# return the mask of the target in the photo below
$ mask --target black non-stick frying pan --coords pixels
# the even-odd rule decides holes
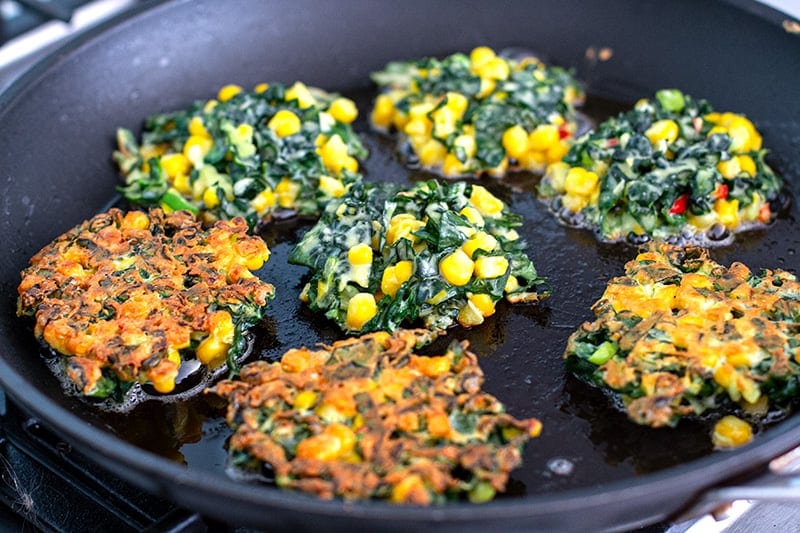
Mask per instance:
[[[514,473],[508,495],[485,505],[455,504],[432,508],[400,507],[373,502],[322,501],[267,485],[236,482],[224,474],[226,428],[217,404],[205,398],[179,399],[168,404],[148,402],[126,415],[110,415],[64,393],[44,362],[29,323],[15,316],[16,285],[29,257],[58,234],[120,200],[114,192],[118,177],[110,158],[116,126],[137,127],[148,114],[182,108],[196,99],[208,98],[227,82],[250,87],[261,81],[300,81],[356,97],[365,116],[373,91],[368,74],[392,60],[465,51],[482,44],[532,49],[554,64],[572,67],[590,94],[586,113],[598,119],[662,88],[675,87],[711,101],[717,109],[746,113],[758,126],[772,151],[768,161],[788,180],[787,195],[797,198],[800,181],[800,107],[796,97],[800,79],[800,38],[780,14],[753,2],[614,0],[583,2],[566,0],[493,2],[261,0],[187,0],[147,5],[59,51],[0,96],[0,295],[0,383],[15,400],[99,463],[152,492],[229,523],[265,528],[334,529],[357,527],[408,529],[433,525],[456,530],[496,527],[528,530],[625,528],[655,522],[676,513],[712,486],[758,471],[772,458],[800,444],[800,416],[789,417],[762,429],[752,444],[732,452],[712,452],[704,421],[684,421],[675,429],[652,430],[631,425],[598,391],[590,390],[565,373],[561,357],[568,334],[591,315],[588,308],[636,250],[626,245],[599,245],[588,232],[560,227],[533,195],[535,177],[518,176],[510,181],[482,181],[526,218],[522,232],[538,270],[554,285],[553,297],[539,306],[500,306],[495,317],[474,330],[453,329],[449,336],[469,339],[487,375],[486,388],[501,399],[516,416],[537,416],[544,422],[544,434],[526,447],[524,467]],[[289,248],[310,223],[290,220],[266,228],[263,235],[273,249],[273,258],[259,274],[280,289],[266,320],[258,329],[252,357],[274,358],[291,346],[332,340],[339,334],[324,320],[310,315],[296,300],[305,270],[285,264]],[[771,228],[743,235],[734,245],[713,251],[716,260],[797,271],[800,245],[795,201]],[[363,119],[358,125],[373,153],[364,166],[368,179],[408,182],[428,177],[402,168],[389,141],[370,134]]]

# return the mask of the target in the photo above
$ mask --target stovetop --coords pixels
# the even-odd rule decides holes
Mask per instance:
[[[246,531],[233,525],[225,525],[147,493],[103,469],[11,402],[0,388],[0,531],[114,531],[120,533],[131,531],[160,531],[182,533],[209,531]],[[136,4],[142,0],[0,0],[0,92],[6,88],[31,65],[61,44],[66,39]],[[767,531],[800,532],[800,505],[785,503],[754,503],[740,500],[732,506],[726,516],[708,516],[675,524],[659,524],[642,529],[636,533],[747,533]],[[800,17],[800,7],[795,0],[765,0],[771,5]]]

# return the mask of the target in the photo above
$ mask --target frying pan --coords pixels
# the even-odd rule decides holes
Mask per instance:
[[[435,526],[444,529],[623,529],[655,522],[673,515],[721,483],[760,473],[771,459],[800,444],[800,416],[791,416],[761,429],[752,444],[731,452],[713,452],[708,445],[708,426],[702,421],[684,421],[675,429],[655,430],[633,426],[600,394],[565,374],[561,357],[568,334],[591,316],[588,308],[636,250],[626,245],[599,245],[588,232],[560,227],[533,196],[535,177],[520,175],[509,181],[483,181],[526,219],[522,232],[536,266],[555,288],[552,298],[539,306],[499,306],[497,315],[473,330],[453,329],[448,336],[469,339],[486,373],[486,389],[500,398],[515,416],[538,416],[544,423],[543,436],[527,445],[524,465],[511,479],[508,495],[480,507],[457,503],[435,508],[398,507],[376,502],[320,501],[309,496],[281,491],[268,484],[235,482],[224,473],[225,439],[229,434],[216,404],[203,398],[146,403],[127,415],[110,415],[65,393],[46,366],[29,324],[15,316],[16,284],[28,258],[55,236],[120,200],[114,192],[118,177],[110,158],[116,126],[137,127],[148,114],[182,108],[231,82],[250,87],[261,81],[303,82],[356,97],[364,112],[374,94],[367,75],[391,60],[444,55],[486,43],[496,49],[524,46],[553,63],[573,68],[590,93],[586,114],[599,118],[663,87],[675,87],[711,101],[717,109],[744,112],[758,125],[771,152],[769,161],[787,180],[787,195],[797,197],[800,180],[800,106],[795,102],[800,74],[800,39],[778,13],[753,2],[729,1],[656,0],[447,2],[408,0],[401,2],[294,0],[180,0],[147,4],[63,48],[30,71],[0,97],[0,232],[3,241],[0,257],[0,384],[14,400],[103,466],[151,492],[228,523],[270,529],[342,529],[354,526],[398,530]],[[280,288],[266,322],[258,328],[252,357],[274,359],[291,346],[333,340],[339,334],[325,321],[311,315],[296,302],[305,270],[285,264],[290,247],[310,223],[292,220],[268,227],[264,233],[274,256],[259,274]],[[712,252],[717,261],[797,271],[800,246],[797,203],[791,203],[772,227],[742,236],[735,244]],[[369,133],[363,120],[358,124],[373,154],[364,165],[367,179],[409,182],[428,177],[400,166],[392,142]]]

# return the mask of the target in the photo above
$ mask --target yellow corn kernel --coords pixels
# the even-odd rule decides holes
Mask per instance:
[[[298,195],[301,187],[300,183],[293,181],[284,176],[275,188],[275,193],[278,205],[287,209],[294,207],[294,202]]]
[[[392,121],[394,114],[394,104],[391,98],[386,94],[381,94],[376,99],[374,107],[371,114],[371,121],[374,126],[383,129],[387,129],[392,125]]]
[[[730,150],[733,152],[747,152],[761,149],[761,137],[750,120],[741,115],[732,114],[727,125],[728,133],[732,140]]]
[[[153,386],[156,391],[162,394],[170,393],[174,390],[177,373],[177,369],[173,372],[154,372],[150,379]]]
[[[470,59],[471,65],[473,69],[478,67],[482,65],[487,62],[487,61],[496,57],[495,52],[491,48],[484,46],[480,46],[473,49],[470,54]]]
[[[289,102],[293,100],[297,100],[297,104],[300,109],[306,109],[316,104],[316,101],[306,85],[301,82],[295,82],[290,88],[286,90],[284,97],[285,101]]]
[[[498,243],[496,239],[491,235],[482,231],[478,231],[474,236],[463,243],[461,249],[466,253],[468,257],[472,258],[476,250],[480,249],[489,252],[494,251],[497,247]]]
[[[418,116],[410,119],[404,126],[403,130],[406,135],[411,136],[429,137],[433,126],[431,121],[426,116]]]
[[[217,100],[221,102],[225,102],[229,100],[238,94],[242,92],[242,87],[234,84],[229,84],[222,87],[219,91],[217,96]]]
[[[468,106],[468,100],[463,94],[456,92],[446,92],[446,105],[452,112],[457,120],[462,117]]]
[[[479,325],[485,321],[483,315],[480,310],[476,307],[474,303],[468,300],[460,309],[457,318],[458,323],[465,327],[471,327]]]
[[[651,144],[655,145],[662,141],[666,141],[668,145],[677,139],[679,132],[679,126],[675,121],[667,119],[655,121],[646,131],[645,135],[649,140]]]
[[[752,157],[748,155],[739,155],[735,157],[739,164],[741,171],[747,174],[751,177],[755,176],[757,172],[756,164]]]
[[[295,397],[293,401],[293,408],[300,410],[308,410],[312,408],[315,404],[319,395],[315,391],[305,390],[298,393]]]
[[[561,199],[562,201],[562,205],[567,209],[572,212],[579,212],[588,205],[589,201],[589,197],[570,194],[565,194]]]
[[[421,164],[426,167],[430,167],[437,166],[442,164],[447,154],[447,149],[444,144],[435,139],[428,139],[418,151],[418,156]]]
[[[390,501],[394,503],[402,503],[408,501],[420,501],[427,502],[429,498],[428,492],[422,479],[418,474],[411,474],[406,476],[391,489]]]
[[[219,205],[220,202],[216,187],[207,187],[203,192],[202,198],[206,208],[211,209]]]
[[[737,227],[739,223],[738,209],[739,207],[739,201],[734,199],[734,200],[719,199],[715,202],[714,209],[718,216],[720,223],[731,229]]]
[[[474,267],[475,275],[482,279],[491,279],[499,277],[505,274],[510,266],[507,258],[503,256],[479,256],[474,263]]]
[[[269,84],[267,83],[259,83],[254,87],[254,91],[256,94],[260,94],[265,92],[269,89]]]
[[[323,175],[319,177],[319,190],[329,197],[334,198],[340,198],[345,192],[345,187],[341,180],[328,176]]]
[[[568,172],[565,178],[564,185],[565,192],[569,195],[586,197],[590,196],[599,183],[599,177],[595,172],[589,171],[581,167],[572,167]]]
[[[721,173],[724,178],[728,179],[732,179],[739,175],[741,171],[740,163],[737,157],[733,157],[732,159],[720,161],[717,165],[717,170]]]
[[[541,152],[533,150],[528,150],[519,160],[519,164],[522,168],[539,173],[544,171],[548,162],[547,152]]]
[[[387,267],[384,271],[381,282],[381,292],[393,298],[402,284],[409,280],[413,272],[413,264],[411,261],[403,260],[392,266]]]
[[[448,153],[445,157],[444,161],[442,164],[442,171],[445,176],[452,177],[463,175],[465,171],[465,166],[454,153]]]
[[[707,135],[709,137],[713,136],[711,135],[723,134],[727,135],[728,131],[726,127],[717,125],[717,126],[712,127],[709,131]]]
[[[190,180],[188,175],[182,173],[176,175],[173,181],[173,185],[176,190],[182,194],[191,194],[192,190]]]
[[[513,275],[510,274],[504,287],[504,292],[509,293],[513,292],[519,289],[520,285],[518,279]]]
[[[746,444],[752,441],[753,437],[752,427],[745,421],[732,415],[726,415],[715,424],[712,435],[712,440],[716,448],[735,448]]]
[[[452,110],[448,106],[444,106],[437,109],[431,114],[433,121],[433,133],[436,137],[443,138],[447,137],[456,130],[456,117]]]
[[[548,163],[553,163],[561,161],[564,157],[569,151],[569,144],[566,139],[562,139],[554,144],[547,150],[546,155],[546,159]]]
[[[268,210],[276,205],[276,198],[274,192],[268,188],[259,193],[250,203],[257,214],[262,215]]]
[[[477,98],[482,99],[487,97],[493,93],[496,87],[496,83],[495,80],[488,78],[482,78],[481,79],[479,91],[476,95]]]
[[[333,423],[325,427],[322,433],[335,437],[340,442],[340,449],[339,456],[345,456],[353,451],[354,448],[357,441],[356,435],[350,427],[341,423]]]
[[[335,174],[339,174],[343,168],[350,165],[347,160],[349,157],[346,144],[340,135],[336,134],[329,138],[325,144],[317,150],[321,157],[324,166]]]
[[[368,293],[358,293],[352,297],[348,303],[345,322],[348,329],[354,330],[358,330],[362,329],[364,325],[376,315],[377,311],[377,307],[375,299],[373,295]]]
[[[515,159],[519,159],[525,154],[528,149],[528,135],[524,128],[518,124],[505,130],[502,136],[502,144],[508,156]]]
[[[559,162],[548,165],[544,178],[545,180],[549,182],[554,191],[558,193],[563,193],[565,189],[565,183],[570,167],[567,163]]]
[[[558,127],[552,124],[543,124],[536,127],[528,136],[528,147],[533,150],[540,151],[545,151],[558,142],[560,138]]]
[[[470,197],[470,203],[478,209],[482,215],[492,217],[499,215],[502,211],[504,207],[503,202],[482,186],[478,185],[472,185],[472,191]]]
[[[495,312],[495,303],[489,294],[482,293],[480,294],[472,294],[468,295],[468,299],[481,313],[485,317],[492,316]]]
[[[186,141],[183,147],[182,152],[192,163],[196,167],[202,167],[204,157],[206,156],[213,146],[213,140],[207,137],[191,135]]]
[[[352,156],[347,156],[344,160],[342,168],[346,170],[354,173],[358,171],[359,167],[358,161]]]
[[[463,133],[455,138],[453,142],[454,147],[459,147],[463,150],[465,155],[467,159],[471,158],[475,156],[477,150],[477,146],[474,134]]]
[[[267,126],[277,134],[281,138],[296,134],[301,130],[301,122],[298,116],[290,110],[279,110],[269,121]]]
[[[352,123],[358,117],[358,111],[354,102],[348,98],[340,97],[331,102],[327,112],[336,120],[348,124]]]
[[[460,248],[442,259],[439,263],[439,271],[441,276],[449,283],[456,286],[462,286],[467,284],[471,280],[475,265],[472,259]]]
[[[386,234],[387,244],[392,245],[401,238],[405,238],[413,242],[417,240],[412,233],[425,226],[425,222],[417,219],[412,214],[399,214],[392,217],[390,221]]]
[[[188,130],[191,135],[210,138],[212,137],[205,127],[203,123],[202,117],[198,116],[194,116],[190,121],[188,125]]]
[[[169,177],[174,179],[178,174],[185,174],[189,172],[191,168],[191,163],[187,157],[182,153],[170,153],[172,154],[167,154],[161,157],[160,161],[162,169],[167,175]]]
[[[234,327],[231,315],[225,311],[216,311],[209,316],[210,330],[209,336],[202,340],[198,346],[196,352],[197,359],[202,363],[209,366],[215,366],[223,360],[227,354],[228,350],[233,342],[234,334]]]
[[[476,226],[480,228],[484,227],[485,223],[483,217],[479,211],[475,208],[471,206],[466,206],[459,211],[459,214],[465,218],[471,223]]]
[[[487,60],[476,68],[476,73],[482,78],[494,80],[503,80],[507,79],[510,73],[509,65],[507,61],[499,57],[494,57]]]
[[[368,244],[360,243],[348,249],[348,260],[351,265],[368,265],[372,263],[373,255],[372,249]]]

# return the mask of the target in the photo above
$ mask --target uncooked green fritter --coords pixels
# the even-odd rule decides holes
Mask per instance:
[[[149,383],[160,393],[172,392],[181,366],[194,358],[211,369],[232,361],[245,349],[244,331],[262,318],[268,301],[273,297],[274,288],[250,272],[260,268],[270,255],[262,239],[247,235],[247,225],[241,217],[218,222],[206,231],[187,210],[166,215],[160,210],[127,212],[113,209],[83,223],[53,241],[32,257],[19,286],[18,315],[36,317],[35,335],[61,356],[66,377],[83,395],[121,399],[135,382]]]
[[[444,355],[428,356],[413,354],[416,345],[428,342],[433,335],[425,330],[401,330],[392,335],[380,332],[337,342],[329,347],[290,349],[279,362],[259,361],[243,366],[239,380],[224,380],[210,390],[228,400],[227,422],[235,429],[229,443],[231,463],[244,471],[262,473],[265,465],[272,469],[277,486],[307,492],[323,498],[382,499],[397,503],[425,505],[466,497],[472,502],[485,502],[504,490],[511,471],[521,463],[521,450],[528,440],[539,435],[542,424],[534,418],[519,420],[504,412],[504,406],[493,396],[481,391],[483,376],[474,354],[468,351],[466,343],[453,342]]]
[[[234,85],[223,86],[216,99],[195,103],[188,110],[150,116],[145,123],[140,144],[128,129],[118,129],[118,151],[113,155],[125,178],[125,185],[121,189],[126,198],[135,203],[171,210],[188,209],[200,214],[206,223],[242,215],[252,228],[279,210],[290,211],[303,215],[316,216],[328,201],[342,195],[350,184],[361,179],[357,158],[364,158],[368,154],[349,124],[358,116],[356,106],[351,100],[324,92],[298,82],[289,87],[279,84],[261,84],[249,93]]]
[[[464,326],[477,326],[494,313],[496,304],[503,296],[512,303],[537,301],[549,293],[525,251],[526,245],[514,228],[522,224],[522,217],[510,212],[503,202],[481,185],[464,183],[442,184],[430,180],[405,189],[393,184],[355,184],[345,196],[329,204],[316,226],[306,233],[290,255],[290,262],[308,266],[313,274],[300,295],[312,310],[323,313],[346,331],[396,330],[403,324],[411,326],[419,320],[432,330],[444,329],[457,322]]]

